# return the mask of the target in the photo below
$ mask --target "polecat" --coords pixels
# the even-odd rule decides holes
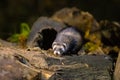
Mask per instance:
[[[61,55],[68,52],[72,53],[76,53],[79,49],[81,45],[82,41],[82,37],[79,31],[72,27],[67,27],[69,28],[66,28],[61,31],[57,34],[56,38],[53,43],[52,46],[52,48],[54,52],[54,54],[59,55]]]

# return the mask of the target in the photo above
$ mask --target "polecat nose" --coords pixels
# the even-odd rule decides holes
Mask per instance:
[[[60,51],[54,51],[54,54],[57,55],[61,55]]]

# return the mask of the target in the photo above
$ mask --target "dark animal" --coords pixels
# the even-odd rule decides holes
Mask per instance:
[[[52,48],[54,52],[54,54],[59,55],[61,55],[68,52],[75,53],[78,51],[81,45],[82,41],[82,37],[79,31],[72,27],[67,27],[69,28],[66,28],[62,30],[57,34],[56,38],[53,43],[52,46]]]

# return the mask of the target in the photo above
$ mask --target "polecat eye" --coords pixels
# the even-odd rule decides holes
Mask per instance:
[[[63,46],[65,49],[67,45],[64,43],[63,42]]]

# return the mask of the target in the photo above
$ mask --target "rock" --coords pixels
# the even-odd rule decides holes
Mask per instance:
[[[73,8],[64,8],[54,13],[52,17],[51,16],[52,19],[60,22],[65,23],[71,26],[76,27],[84,32],[87,31],[88,28],[90,31],[91,32],[98,30],[100,28],[98,23],[93,16],[89,13],[81,10],[75,7],[71,7]]]

